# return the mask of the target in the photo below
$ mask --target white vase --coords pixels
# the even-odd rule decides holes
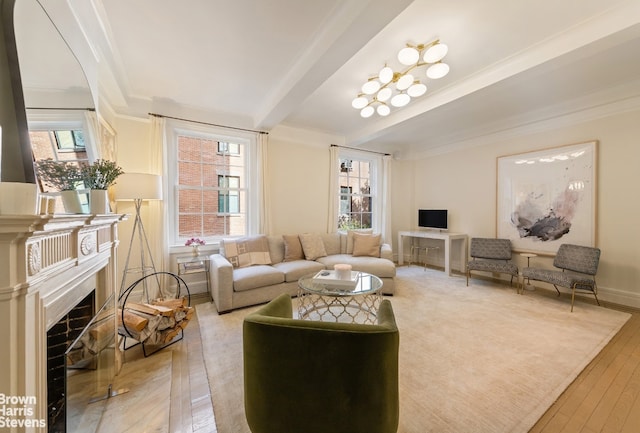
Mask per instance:
[[[95,214],[106,214],[111,212],[108,194],[108,190],[90,190],[90,213]]]
[[[76,214],[83,213],[82,205],[80,199],[78,191],[74,190],[67,190],[60,193],[64,208],[66,213],[72,214]]]
[[[37,185],[32,183],[10,182],[0,182],[0,215],[34,215],[38,214],[38,208],[39,202]]]
[[[192,245],[192,255],[196,257],[199,256],[199,245]]]

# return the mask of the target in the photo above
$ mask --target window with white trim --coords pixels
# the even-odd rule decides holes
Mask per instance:
[[[240,236],[251,233],[251,223],[255,219],[250,213],[255,210],[253,195],[256,188],[252,187],[251,164],[254,159],[255,140],[241,133],[236,136],[229,136],[227,132],[214,127],[208,128],[202,126],[192,127],[181,125],[174,128],[169,145],[169,163],[168,170],[170,183],[173,193],[169,199],[169,208],[172,214],[171,220],[172,244],[183,245],[186,240],[195,237],[205,239],[209,243],[216,243],[223,237]]]
[[[339,158],[338,183],[339,190],[338,225],[337,230],[343,230],[365,228],[372,228],[379,230],[380,201],[376,196],[378,190],[377,185],[377,173],[379,173],[380,161],[376,156],[350,151],[341,151]]]

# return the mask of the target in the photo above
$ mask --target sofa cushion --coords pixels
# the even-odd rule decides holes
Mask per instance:
[[[323,257],[327,255],[321,236],[318,234],[312,234],[307,233],[303,234],[300,234],[299,237],[304,253],[306,260],[315,260],[320,257]]]
[[[389,260],[381,258],[367,257],[355,257],[349,254],[340,254],[323,257],[316,260],[324,265],[328,269],[333,269],[335,264],[351,264],[353,270],[370,273],[381,278],[391,278],[396,276],[396,268],[394,263]]]
[[[283,261],[286,262],[305,259],[305,257],[300,240],[298,235],[283,235],[284,247],[284,257]]]
[[[325,269],[324,265],[318,262],[309,260],[299,260],[295,261],[291,261],[274,264],[273,267],[285,274],[285,282],[294,282],[298,280],[303,276],[311,273],[315,273]]]
[[[353,252],[353,238],[354,234],[358,233],[363,234],[371,234],[373,233],[373,229],[369,228],[370,229],[357,229],[349,230],[347,231],[345,248],[342,249],[341,253],[352,254]]]
[[[272,266],[264,265],[256,265],[248,267],[234,269],[233,274],[233,289],[237,292],[249,290],[276,284],[284,282],[284,273]]]
[[[224,252],[224,255],[234,268],[238,268],[255,265],[264,264],[271,264],[271,261],[267,239],[265,235],[257,235],[248,237],[228,239],[222,240],[223,246],[220,250]]]
[[[341,238],[340,234],[336,233],[324,233],[320,235],[322,239],[325,249],[326,255],[339,254],[341,253]]]
[[[353,251],[352,255],[355,257],[361,256],[376,257],[380,257],[380,253],[381,235],[354,233],[353,238]]]
[[[282,236],[276,235],[278,236],[267,236],[267,239],[269,247],[269,252],[271,260],[271,264],[283,262],[284,258],[284,241]]]

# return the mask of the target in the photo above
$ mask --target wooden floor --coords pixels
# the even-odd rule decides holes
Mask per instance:
[[[536,433],[547,433],[640,432],[640,312],[610,305],[606,307],[630,312],[632,317],[606,347],[594,359],[541,418],[530,431]],[[195,319],[186,330],[184,340],[168,348],[174,352],[174,377],[172,381],[170,425],[166,431],[189,433],[217,433],[203,359],[198,323]],[[555,297],[555,293],[538,290],[530,295]]]
[[[632,433],[640,432],[640,312],[607,304],[607,307],[629,312],[632,316],[619,332],[583,371],[541,418],[529,432],[536,433],[578,433],[609,432]]]

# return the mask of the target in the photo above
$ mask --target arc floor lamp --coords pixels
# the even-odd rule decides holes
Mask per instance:
[[[162,185],[161,176],[152,174],[142,173],[124,173],[119,177],[115,186],[115,201],[133,201],[135,206],[135,218],[121,282],[120,293],[125,290],[126,278],[129,273],[139,273],[141,278],[145,276],[156,272],[156,269],[148,239],[141,216],[141,209],[143,201],[154,200],[162,200]],[[131,266],[131,258],[134,245],[135,241],[138,246],[140,256],[139,261],[139,266]],[[146,284],[146,279],[143,282],[143,296],[148,303],[148,292]]]

